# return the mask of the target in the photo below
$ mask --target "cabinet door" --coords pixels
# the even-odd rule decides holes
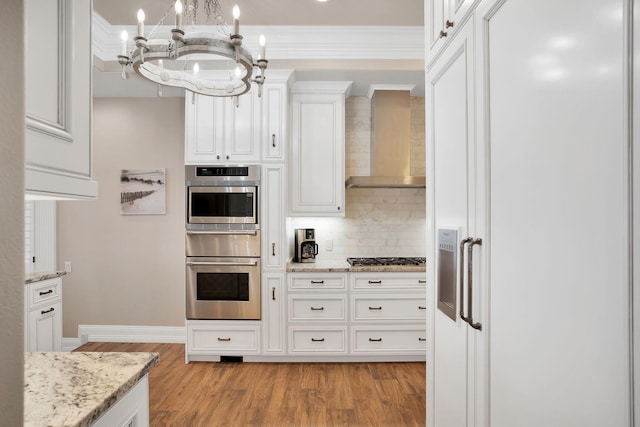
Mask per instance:
[[[478,0],[428,0],[425,4],[425,23],[427,23],[425,32],[427,47],[429,54],[427,59],[434,58],[438,53],[443,48],[447,41],[453,38],[459,27],[463,24],[464,20],[471,11],[473,4]]]
[[[262,265],[264,269],[284,269],[285,251],[286,253],[284,229],[285,231],[285,180],[284,167],[281,165],[263,165],[262,170],[262,183],[261,187],[262,191],[260,198],[262,206],[262,218],[260,222],[263,226],[262,231],[263,252]]]
[[[264,303],[265,309],[263,310],[264,316],[263,322],[264,350],[265,354],[284,353],[286,349],[285,340],[285,315],[284,274],[263,274]]]
[[[42,0],[27,0],[25,4],[26,25],[25,86],[26,127],[25,134],[25,190],[29,193],[76,198],[95,198],[97,194],[97,183],[91,179],[91,115],[92,107],[91,84],[92,61],[91,44],[91,2],[84,0],[56,1]]]
[[[29,351],[46,352],[61,351],[62,341],[62,302],[59,301],[53,304],[42,306],[41,308],[33,309],[29,312]]]
[[[275,85],[265,85],[263,88],[263,123],[264,129],[262,133],[263,159],[267,160],[282,161],[287,151],[287,88],[286,84],[279,84]]]
[[[473,189],[468,180],[474,173],[467,168],[472,166],[475,133],[473,128],[474,106],[472,77],[474,60],[472,25],[468,24],[460,32],[427,74],[427,127],[430,131],[427,156],[431,161],[427,169],[432,171],[431,180],[434,189],[427,206],[435,223],[435,230],[440,227],[458,227],[463,237],[471,233],[470,207],[473,203]],[[435,398],[432,402],[433,426],[467,427],[467,417],[474,410],[466,410],[468,402],[473,408],[473,396],[468,400],[467,390],[474,390],[473,359],[474,355],[473,336],[476,332],[472,330],[457,315],[455,321],[436,308],[436,272],[432,269],[427,269],[431,285],[427,286],[431,302],[428,312],[431,336],[427,337],[429,382]],[[457,295],[458,308],[462,302],[462,295]],[[431,244],[435,245],[435,235]]]
[[[256,162],[260,160],[260,152],[259,148],[260,144],[261,126],[261,99],[257,95],[257,88],[253,88],[250,92],[239,97],[225,98],[224,101],[225,111],[224,109],[225,147],[224,160],[235,163]]]
[[[192,164],[215,163],[223,160],[224,122],[224,98],[205,96],[186,91],[185,96],[185,163]]]
[[[292,98],[292,120],[293,124],[291,170],[291,204],[290,215],[295,216],[344,216],[344,143],[345,133],[344,124],[345,116],[344,95],[328,94],[294,94]]]

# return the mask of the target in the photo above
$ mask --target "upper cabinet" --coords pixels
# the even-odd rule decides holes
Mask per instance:
[[[262,161],[285,161],[288,133],[287,135],[288,88],[291,71],[275,71],[268,74],[268,82],[263,85],[262,95],[258,96],[258,88],[255,84],[249,93],[237,97],[213,97],[194,94],[188,91],[185,95],[185,164],[258,163]]]
[[[26,14],[25,102],[26,116],[25,147],[25,191],[29,194],[51,198],[68,198],[77,199],[97,197],[98,185],[91,177],[91,137],[92,101],[91,82],[92,62],[91,39],[91,2],[85,0],[53,1],[43,0],[26,0],[25,4]]]
[[[290,207],[289,212],[291,216],[344,216],[345,186],[344,158],[345,154],[345,100],[349,95],[352,82],[296,82],[292,88],[292,127],[290,165]]]
[[[442,48],[452,37],[462,25],[464,20],[468,17],[471,11],[471,6],[479,0],[427,0],[425,3],[425,23],[426,47],[429,54],[427,58],[428,62],[437,55]]]

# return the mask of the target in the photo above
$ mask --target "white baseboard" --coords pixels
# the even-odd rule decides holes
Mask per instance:
[[[78,325],[78,338],[64,338],[62,346],[64,351],[70,351],[88,342],[111,342],[134,343],[185,343],[186,332],[184,327],[144,326],[102,325]]]

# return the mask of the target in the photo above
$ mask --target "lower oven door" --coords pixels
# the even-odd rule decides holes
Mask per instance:
[[[186,257],[186,319],[228,319],[257,320],[261,319],[260,272],[260,258]]]

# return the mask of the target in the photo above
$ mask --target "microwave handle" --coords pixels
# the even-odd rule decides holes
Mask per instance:
[[[186,264],[188,266],[257,266],[257,261],[243,263],[239,262],[205,262],[187,261]]]
[[[186,233],[188,235],[252,235],[256,236],[257,232],[256,230],[215,230],[199,231],[195,231],[187,230]]]

